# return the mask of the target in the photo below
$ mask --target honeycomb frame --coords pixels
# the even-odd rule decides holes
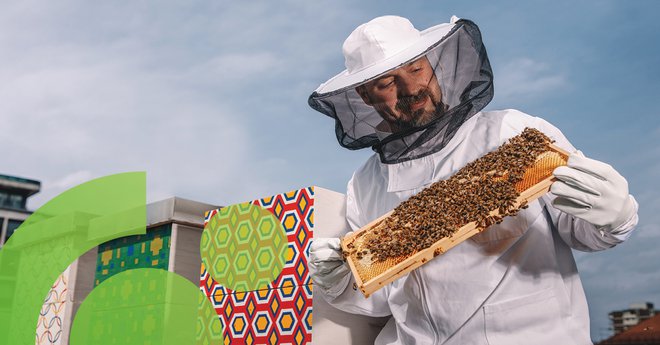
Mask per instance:
[[[406,256],[401,256],[381,261],[372,262],[370,254],[358,259],[356,254],[363,246],[366,236],[372,231],[382,228],[385,219],[391,215],[391,211],[342,239],[341,246],[357,285],[361,292],[367,297],[384,286],[404,275],[473,236],[487,229],[479,227],[474,221],[459,228],[452,236],[442,238],[429,247]],[[569,153],[553,144],[548,144],[546,151],[538,155],[533,165],[525,170],[522,180],[515,184],[516,189],[520,194],[515,203],[517,209],[532,202],[548,192],[554,179],[552,172],[557,166],[566,165]],[[499,215],[498,210],[492,210],[489,215]]]

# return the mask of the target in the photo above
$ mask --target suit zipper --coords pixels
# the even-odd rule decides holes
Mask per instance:
[[[415,278],[416,281],[420,289],[421,298],[424,311],[426,317],[432,329],[433,333],[434,344],[437,344],[438,340],[438,332],[435,324],[432,318],[428,307],[427,300],[426,292],[421,278],[421,273],[418,274],[418,270],[414,270],[416,271],[411,272]]]

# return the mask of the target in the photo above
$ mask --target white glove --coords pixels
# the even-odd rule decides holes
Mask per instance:
[[[350,281],[350,270],[343,258],[341,253],[340,238],[314,238],[310,247],[309,262],[311,277],[315,284],[315,287],[319,287],[327,296],[333,299],[340,295],[345,289]]]
[[[612,167],[605,163],[585,157],[579,150],[577,153],[570,155],[566,166],[557,167],[552,173],[558,180],[551,185],[551,192],[558,197],[552,203],[554,207],[564,212],[585,220],[603,230],[610,232],[630,219],[635,213],[634,202],[629,194],[627,181]]]

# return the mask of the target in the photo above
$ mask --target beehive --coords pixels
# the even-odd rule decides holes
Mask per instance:
[[[392,230],[387,227],[392,224],[393,210],[368,224],[359,230],[342,239],[342,249],[360,290],[367,297],[375,291],[420,266],[434,257],[443,253],[474,235],[486,229],[490,224],[479,223],[473,221],[456,228],[451,235],[439,239],[429,246],[406,254],[379,259],[369,253],[370,239]],[[518,195],[511,206],[512,214],[548,191],[553,180],[552,172],[557,166],[565,165],[568,158],[568,153],[551,143],[548,138],[548,142],[529,166],[524,167],[524,172],[521,179],[514,186]],[[493,209],[488,212],[489,219],[497,219],[502,217],[499,209]],[[519,150],[525,150],[525,144],[519,142]],[[461,174],[460,170],[455,176]]]

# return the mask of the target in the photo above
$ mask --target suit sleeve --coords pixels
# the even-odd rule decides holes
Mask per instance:
[[[358,289],[354,278],[351,273],[351,279],[343,293],[333,299],[323,295],[324,299],[331,305],[343,311],[351,313],[376,317],[392,315],[387,301],[390,287],[389,285],[375,292],[367,298]],[[352,231],[356,231],[364,224],[369,223],[364,218],[364,213],[360,212],[359,199],[359,192],[356,196],[355,179],[355,174],[349,182],[347,190],[346,213],[347,219]]]

